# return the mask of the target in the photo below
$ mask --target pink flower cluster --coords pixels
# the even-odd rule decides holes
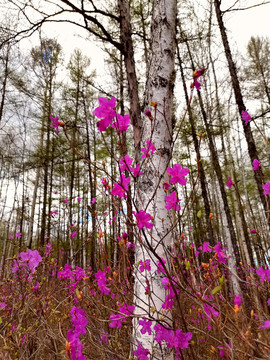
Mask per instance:
[[[141,149],[142,153],[141,157],[142,159],[147,158],[148,158],[153,155],[155,150],[156,150],[155,146],[150,142],[152,141],[146,140],[146,148],[143,148]]]
[[[73,324],[74,329],[70,329],[67,333],[67,337],[71,345],[71,356],[72,360],[86,360],[85,356],[82,354],[83,346],[79,339],[80,335],[85,335],[86,333],[86,327],[88,323],[88,318],[87,320],[86,315],[83,310],[74,306],[73,306],[70,312],[72,324]]]
[[[127,319],[127,317],[131,316],[135,308],[135,306],[129,306],[125,304],[124,305],[119,307],[119,314],[114,314],[110,315],[110,317],[111,321],[109,325],[112,328],[116,328],[114,327],[121,328],[122,324],[122,321],[126,321]]]
[[[128,187],[131,180],[128,176],[127,179],[124,174],[121,174],[117,183],[114,183],[114,186],[111,192],[111,194],[115,196],[127,198],[126,192],[128,191]]]
[[[65,264],[65,266],[63,270],[59,271],[57,275],[58,277],[58,279],[70,279],[74,281],[79,281],[82,279],[87,277],[83,269],[77,266],[76,265],[76,270],[71,270],[71,265]]]
[[[140,170],[140,166],[138,163],[135,168],[131,167],[132,162],[133,164],[133,159],[129,157],[128,153],[124,158],[122,156],[119,162],[120,167],[120,171],[122,172],[127,171],[133,174],[134,178],[135,177],[142,174],[142,173]]]
[[[12,268],[12,272],[15,273],[20,269],[18,268],[23,268],[34,273],[37,267],[42,260],[42,258],[39,253],[38,250],[34,250],[28,249],[27,252],[22,252],[18,255],[18,259],[14,261],[14,267]]]
[[[105,272],[104,272],[100,270],[95,274],[97,284],[101,293],[100,292],[101,297],[103,294],[107,295],[109,294],[111,290],[106,286],[106,281],[107,281],[106,277]]]
[[[116,113],[115,108],[116,104],[116,100],[117,101],[115,97],[113,97],[109,100],[103,97],[99,97],[99,102],[100,106],[95,109],[93,113],[97,117],[101,119],[101,120],[97,122],[97,124],[98,130],[102,132],[107,130],[107,129],[111,124],[111,127],[117,129],[118,133],[120,133],[127,130],[129,126],[130,119],[129,115],[126,115],[122,116]],[[112,123],[115,117],[116,118],[116,122]]]
[[[201,68],[201,69],[194,72],[193,75],[194,82],[191,84],[191,88],[196,87],[197,90],[200,90],[201,86],[201,83],[198,81],[199,77],[200,77],[205,74],[206,68],[202,67],[204,68]]]

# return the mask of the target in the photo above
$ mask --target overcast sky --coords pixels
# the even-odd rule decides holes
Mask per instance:
[[[270,3],[267,4],[243,11],[235,11],[227,13],[224,17],[224,19],[230,40],[230,44],[233,49],[235,45],[245,55],[247,44],[251,36],[270,36],[270,23],[269,19],[270,11]],[[98,43],[86,41],[87,32],[75,26],[66,23],[56,24],[49,23],[42,28],[48,37],[53,37],[57,39],[61,45],[68,59],[75,48],[80,48],[84,54],[91,58],[91,70],[96,69],[98,74],[101,75],[104,73],[104,54]],[[264,0],[239,0],[237,7],[250,6],[261,3]],[[234,0],[222,0],[222,10],[227,9],[236,1]],[[29,43],[37,45],[39,42],[37,33],[30,41],[26,41],[30,49]],[[209,0],[202,0],[198,3],[203,7],[203,2]]]

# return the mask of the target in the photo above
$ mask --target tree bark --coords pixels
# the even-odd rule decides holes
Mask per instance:
[[[149,139],[154,145],[156,150],[151,160],[143,163],[144,174],[139,179],[139,197],[137,201],[137,210],[143,209],[153,217],[154,226],[151,231],[141,229],[135,242],[135,264],[146,259],[152,258],[151,265],[151,271],[147,271],[146,276],[135,267],[134,274],[135,279],[134,288],[135,316],[133,320],[133,338],[136,348],[138,340],[150,353],[150,358],[161,359],[173,359],[173,354],[153,341],[154,332],[150,335],[146,334],[142,336],[138,327],[138,319],[148,317],[158,320],[163,315],[169,324],[171,320],[171,312],[162,308],[165,298],[165,291],[160,282],[161,278],[157,271],[157,260],[162,257],[169,264],[170,260],[167,250],[171,243],[171,220],[168,212],[165,208],[164,192],[162,182],[168,182],[168,176],[166,172],[171,157],[172,133],[173,129],[172,122],[172,116],[173,94],[175,74],[174,64],[175,60],[176,36],[176,0],[165,3],[164,1],[156,0],[153,5],[151,47],[151,57],[149,63],[149,73],[146,86],[145,104],[150,104],[151,100],[157,102],[157,109],[156,114],[152,122],[146,118],[141,129],[141,139],[143,146]],[[146,279],[149,283],[151,296],[145,294]],[[136,143],[137,129],[135,129],[134,137]],[[150,311],[155,307],[155,313]]]
[[[250,122],[246,126],[244,121],[242,118],[242,111],[246,110],[244,103],[239,81],[237,73],[235,64],[233,60],[229,43],[227,35],[222,16],[222,12],[220,8],[220,0],[214,0],[216,14],[224,48],[228,64],[231,80],[236,102],[238,109],[242,122],[244,132],[248,147],[249,156],[252,163],[255,159],[259,159],[256,146],[251,129]],[[260,197],[261,201],[263,205],[267,221],[270,227],[270,199],[266,197],[263,193],[262,186],[264,182],[264,177],[261,168],[257,169],[259,170],[254,171],[254,175]]]

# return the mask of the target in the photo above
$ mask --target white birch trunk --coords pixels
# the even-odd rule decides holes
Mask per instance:
[[[138,340],[150,353],[150,359],[173,359],[173,353],[161,348],[153,339],[155,335],[153,330],[154,320],[152,324],[152,334],[141,334],[138,320],[143,318],[154,319],[165,319],[167,323],[171,323],[171,315],[169,311],[162,309],[166,294],[161,283],[161,278],[165,275],[157,273],[157,257],[150,251],[155,248],[158,256],[166,260],[166,266],[170,265],[170,259],[166,250],[172,241],[170,213],[165,208],[166,203],[164,197],[163,182],[168,182],[168,175],[165,171],[169,166],[172,138],[172,113],[174,78],[175,73],[174,69],[176,15],[176,0],[167,1],[161,0],[155,0],[153,5],[151,57],[149,63],[149,75],[147,80],[145,101],[146,109],[151,110],[153,117],[152,121],[145,117],[142,130],[141,147],[146,147],[146,140],[150,140],[156,149],[151,161],[147,158],[146,164],[142,164],[143,174],[139,179],[139,194],[137,204],[139,210],[143,209],[153,217],[154,226],[152,230],[143,229],[139,234],[135,246],[135,266],[134,275],[135,279],[134,294],[135,316],[133,322],[133,332],[134,348],[137,348]],[[144,261],[151,258],[151,271],[140,272],[137,266],[140,260]],[[148,107],[151,101],[157,102],[156,118],[154,114],[154,108]],[[146,277],[149,282],[150,295],[145,295]],[[146,238],[151,245],[151,249],[148,248]]]
[[[218,196],[220,200],[221,208],[220,207],[221,213],[221,217],[223,218],[224,230],[224,238],[223,240],[227,249],[226,255],[227,253],[228,257],[228,267],[231,273],[231,278],[232,288],[235,295],[238,295],[242,293],[238,278],[234,275],[237,273],[236,264],[236,260],[231,238],[229,228],[225,211],[222,201],[221,195],[219,189],[218,190]]]

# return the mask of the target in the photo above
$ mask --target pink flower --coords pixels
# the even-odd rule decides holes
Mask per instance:
[[[241,114],[242,114],[242,118],[244,122],[245,120],[245,125],[247,125],[252,119],[248,112],[248,108],[245,112],[244,109]]]
[[[148,335],[151,335],[151,329],[152,321],[148,321],[147,319],[143,319],[138,321],[138,324],[142,326],[142,329],[140,330],[141,334],[145,334],[147,331]]]
[[[142,173],[140,170],[140,166],[138,163],[135,168],[131,167],[132,162],[133,164],[133,159],[129,157],[128,153],[126,156],[125,154],[124,160],[122,157],[119,162],[121,172],[128,171],[132,173],[134,177],[135,177],[142,174]]]
[[[98,121],[97,126],[99,131],[105,131],[112,122],[114,117],[116,116],[116,112],[115,112],[114,108],[116,104],[116,98],[113,97],[109,100],[103,97],[99,97],[99,102],[100,106],[95,109],[93,113],[97,117],[102,119]]]
[[[83,348],[83,344],[81,343],[79,338],[81,334],[84,335],[87,333],[86,327],[88,323],[88,318],[87,320],[86,315],[83,310],[74,306],[73,306],[70,312],[71,317],[71,321],[73,325],[74,329],[69,329],[67,333],[67,337],[71,345],[71,358],[73,359],[82,360],[86,360],[86,359],[82,353]]]
[[[193,74],[194,84],[193,82],[192,87],[195,86],[197,90],[200,90],[201,84],[198,80],[199,77],[203,75],[206,70],[206,68],[202,68],[202,69],[195,71]]]
[[[38,281],[35,286],[32,288],[33,292],[36,290],[40,287],[40,283]]]
[[[153,119],[152,115],[150,110],[146,110],[145,113],[145,114],[149,119],[150,120],[152,121]]]
[[[64,200],[65,205],[68,201],[68,199],[64,199]]]
[[[203,245],[197,248],[203,252],[203,253],[208,252],[210,252],[211,254],[212,250],[213,249],[209,248],[209,242],[205,242],[202,244]]]
[[[142,171],[140,171],[140,164],[137,164],[135,168],[131,168],[131,172],[132,172],[134,177],[138,176],[142,174]]]
[[[179,200],[176,193],[176,192],[174,192],[169,196],[165,196],[165,201],[168,203],[165,206],[166,209],[169,210],[173,208],[175,211],[179,211],[181,209],[178,203],[182,200]]]
[[[17,232],[16,234],[16,238],[21,238],[22,234],[21,232]]]
[[[234,183],[228,175],[228,183],[225,185],[229,188],[233,187],[231,186],[234,185]]]
[[[158,266],[157,272],[158,274],[165,273],[165,270],[163,265],[167,264],[166,263],[166,259],[165,261],[162,257],[161,259],[161,263],[158,259],[157,264],[157,268]]]
[[[125,175],[122,174],[119,179],[118,183],[114,183],[114,186],[111,192],[111,194],[115,196],[122,197],[127,198],[126,191],[128,191],[128,186],[131,180],[128,176],[128,178],[125,178]]]
[[[260,160],[254,159],[253,164],[252,162],[254,172],[256,170],[260,167],[261,162],[259,161]]]
[[[262,186],[262,187],[264,190],[264,195],[270,195],[270,182],[265,182],[267,183]]]
[[[238,305],[236,306],[240,307],[242,302],[241,297],[237,295],[234,299],[234,305]]]
[[[91,202],[93,204],[97,203],[96,202],[96,198],[93,198]]]
[[[257,234],[257,231],[255,229],[251,229],[250,232],[253,233]]]
[[[264,329],[269,328],[270,328],[270,320],[266,320],[263,325],[258,328]]]
[[[78,203],[80,203],[82,199],[79,197],[77,199]]]
[[[77,236],[77,232],[76,231],[72,233],[71,236],[72,239]]]
[[[104,191],[106,194],[106,192],[110,187],[109,182],[108,184],[107,178],[102,178],[102,184],[105,189]]]
[[[164,191],[168,191],[170,187],[171,186],[167,183],[163,183],[163,189]]]
[[[148,356],[149,352],[149,350],[144,348],[143,347],[141,342],[138,342],[138,346],[137,350],[133,352],[134,354],[138,359],[139,360],[149,360]]]
[[[260,282],[264,282],[266,279],[269,283],[270,281],[270,270],[268,269],[263,269],[262,265],[260,268],[256,270],[256,273],[259,277],[260,275]]]
[[[225,253],[222,251],[220,242],[218,242],[218,244],[214,246],[214,250],[216,251],[219,262],[224,263],[226,263],[226,259],[228,258],[226,254],[225,256]]]
[[[129,157],[128,153],[127,156],[126,154],[123,160],[122,156],[119,162],[119,165],[121,165],[120,167],[120,171],[123,172],[126,170],[131,172],[131,165],[133,161],[133,159]]]
[[[150,214],[145,212],[144,210],[140,210],[139,213],[137,213],[135,214],[138,224],[139,229],[143,229],[141,228],[145,227],[149,229],[151,229],[153,228],[153,224],[150,222],[151,218],[151,216]]]
[[[105,272],[104,272],[100,270],[96,273],[95,272],[96,281],[100,291],[101,291],[100,295],[102,296],[103,294],[108,295],[110,293],[111,289],[109,289],[106,285],[106,279]]]
[[[109,325],[109,327],[114,328],[117,326],[117,328],[121,328],[122,324],[122,322],[120,322],[126,318],[122,317],[124,316],[120,314],[112,314],[111,316],[110,314],[110,319],[112,320]]]
[[[112,128],[116,128],[119,133],[123,132],[121,131],[126,131],[128,129],[130,121],[130,116],[127,114],[123,116],[116,114],[117,119],[118,120],[111,125]]]
[[[139,268],[141,272],[144,272],[144,270],[148,270],[149,272],[151,270],[150,259],[147,259],[143,262],[141,259],[139,262],[140,267]]]
[[[210,321],[212,317],[212,316],[217,317],[219,316],[219,312],[217,311],[211,306],[207,304],[204,304],[204,310],[207,315],[207,320]]]
[[[175,164],[173,168],[169,168],[167,169],[167,173],[172,176],[170,180],[170,183],[173,184],[179,183],[181,185],[186,185],[186,181],[185,176],[189,173],[189,169],[187,168],[182,168],[180,164]]]
[[[19,266],[27,268],[33,273],[35,272],[36,268],[42,260],[42,258],[39,253],[38,250],[31,250],[29,248],[27,252],[21,252],[18,256],[18,260],[14,260],[14,266],[12,270],[13,273],[17,272],[19,270]]]
[[[59,134],[59,128],[58,130],[59,124],[59,120],[58,122],[59,118],[58,117],[54,118],[53,119],[52,115],[50,115],[50,119],[52,120],[52,124],[51,122],[50,126],[55,128],[58,134]]]
[[[149,158],[152,154],[153,156],[154,151],[156,150],[154,145],[148,140],[146,142],[147,146],[146,148],[142,148],[141,151],[144,153],[141,156],[142,159],[147,158]]]

